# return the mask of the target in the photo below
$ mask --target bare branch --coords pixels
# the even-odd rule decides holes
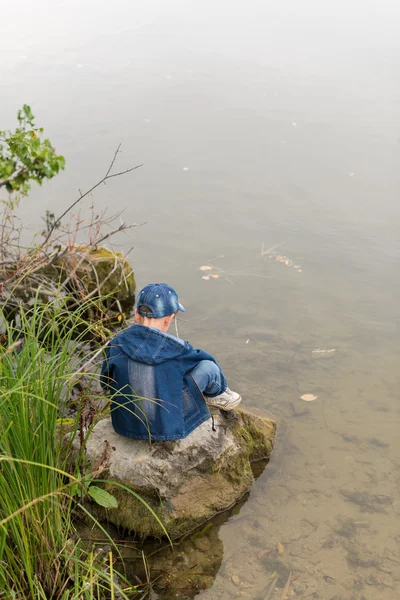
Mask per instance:
[[[101,282],[100,282],[96,272],[96,279],[98,283],[99,281],[98,285],[94,290],[85,296],[85,300],[89,299],[97,294],[99,294],[100,296],[102,286],[107,282],[117,269],[118,267],[118,258],[119,257],[115,256],[114,263],[114,265],[112,269],[107,275],[107,276],[103,278]],[[92,265],[93,270],[96,270],[94,265]]]
[[[131,168],[108,176],[104,178],[104,181],[111,178],[120,176],[126,174],[139,168],[143,166],[143,164],[139,164],[134,167]]]
[[[102,244],[105,240],[114,235],[117,233],[122,232],[135,227],[143,225],[144,223],[127,225],[123,223],[123,224],[107,233],[103,235],[100,239],[96,240],[96,241],[94,245],[98,245]]]
[[[115,152],[109,168],[107,171],[105,176],[87,191],[83,193],[80,192],[80,197],[71,204],[60,216],[55,219],[54,223],[47,234],[42,246],[46,246],[50,239],[55,229],[56,224],[62,220],[83,198],[87,196],[92,192],[98,187],[109,179],[115,177],[121,176],[133,171],[143,166],[143,164],[137,165],[136,166],[114,174],[109,174],[115,162],[117,156],[120,150],[121,144],[120,144]]]
[[[4,210],[0,211],[0,300],[7,309],[11,320],[24,307],[29,306],[32,298],[38,296],[40,302],[52,304],[53,298],[65,299],[68,303],[68,310],[85,302],[89,303],[88,318],[97,320],[93,335],[97,341],[109,336],[110,317],[128,310],[133,301],[132,278],[133,271],[127,260],[127,254],[109,251],[111,261],[104,274],[97,263],[96,249],[114,235],[144,223],[135,223],[128,225],[122,220],[120,211],[108,216],[105,211],[96,211],[92,203],[90,218],[82,218],[78,211],[73,211],[75,206],[108,179],[126,174],[142,166],[138,165],[117,173],[112,173],[122,145],[119,145],[103,178],[86,192],[79,191],[79,197],[57,218],[52,219],[43,242],[37,243],[35,235],[31,244],[23,245],[20,238],[22,228],[15,213],[16,202],[4,202]],[[111,279],[113,291],[108,297],[112,302],[105,302],[103,295],[106,283],[109,288]],[[69,217],[61,227],[57,225],[69,212]]]
[[[117,148],[115,152],[114,156],[108,169],[105,177],[107,177],[112,169],[116,159],[121,147],[121,143],[120,143]]]

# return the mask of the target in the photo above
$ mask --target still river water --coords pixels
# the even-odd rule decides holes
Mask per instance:
[[[271,572],[283,571],[273,598],[280,598],[287,573],[293,573],[288,598],[331,600],[392,600],[400,597],[400,477],[399,340],[400,96],[400,47],[397,34],[400,12],[395,3],[325,2],[325,9],[313,2],[182,3],[90,2],[19,2],[2,9],[8,23],[0,42],[1,126],[11,126],[18,107],[26,101],[67,162],[67,171],[24,200],[22,214],[33,231],[46,209],[60,213],[76,196],[77,188],[87,189],[103,174],[119,141],[123,144],[118,166],[122,169],[143,162],[142,168],[101,188],[94,198],[97,207],[124,211],[124,220],[147,223],[116,242],[126,250],[134,246],[132,257],[139,286],[158,279],[175,285],[187,310],[179,335],[217,355],[232,388],[243,394],[243,405],[275,418],[278,424],[276,447],[269,465],[258,478],[246,502],[191,543],[178,559],[170,556],[168,569],[182,574],[185,570],[204,574],[205,591],[196,591],[189,582],[171,589],[163,597],[214,599],[265,598]],[[213,261],[221,277],[204,281],[199,267]],[[299,400],[305,392],[319,396],[313,403]],[[286,256],[297,268],[275,259],[276,254]],[[282,244],[262,258],[261,244],[266,248]]]

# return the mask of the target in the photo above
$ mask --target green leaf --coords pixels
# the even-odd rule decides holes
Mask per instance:
[[[72,485],[70,489],[70,494],[72,497],[80,495],[81,491],[81,485],[78,483],[76,483]]]
[[[34,118],[33,114],[32,113],[31,108],[29,105],[25,104],[23,106],[23,110],[25,114],[28,121],[32,121]]]
[[[83,479],[84,484],[88,487],[91,483],[93,481],[94,477],[92,473],[86,473]]]
[[[30,182],[34,181],[41,185],[45,179],[52,179],[65,165],[65,158],[57,155],[56,150],[48,139],[41,139],[42,128],[37,128],[33,122],[34,117],[30,105],[24,104],[22,109],[18,111],[18,119],[20,126],[16,128],[14,132],[0,130],[0,178],[9,193],[16,192],[27,193],[30,188]]]
[[[97,504],[106,508],[118,508],[118,503],[117,499],[106,491],[96,486],[91,486],[88,491],[88,493]]]
[[[6,545],[7,532],[6,528],[2,526],[0,529],[0,561],[2,561],[3,557],[4,550]]]

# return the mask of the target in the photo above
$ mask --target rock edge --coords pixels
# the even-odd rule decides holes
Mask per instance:
[[[118,435],[113,429],[110,418],[96,423],[87,443],[87,456],[89,463],[95,464],[100,461],[106,447],[110,448],[108,463],[101,477],[105,489],[118,499],[118,508],[106,510],[92,504],[90,508],[96,518],[110,522],[142,537],[165,537],[161,521],[172,539],[182,536],[235,504],[251,487],[254,479],[251,468],[251,462],[269,458],[273,448],[276,425],[271,419],[254,415],[246,410],[238,409],[229,413],[217,411],[214,415],[215,432],[210,419],[202,424],[185,439],[168,442],[150,442],[143,440],[134,440]],[[75,439],[75,449],[78,443]]]

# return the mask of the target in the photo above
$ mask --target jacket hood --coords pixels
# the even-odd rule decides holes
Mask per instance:
[[[137,362],[150,365],[160,364],[169,360],[177,358],[183,355],[190,349],[190,345],[186,342],[180,341],[172,336],[153,328],[138,324],[134,324],[128,329],[115,337],[110,344],[122,350],[128,357]]]

